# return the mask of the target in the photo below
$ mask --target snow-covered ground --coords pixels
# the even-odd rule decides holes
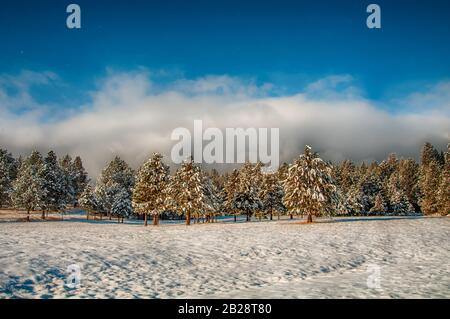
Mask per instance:
[[[396,298],[450,298],[450,218],[341,218],[334,222],[303,225],[288,220],[268,222],[202,224],[187,227],[183,225],[168,225],[146,228],[139,224],[118,224],[107,221],[86,221],[68,220],[60,222],[0,223],[0,298],[24,297],[29,298],[194,298],[198,297],[263,298],[344,298],[348,297],[369,298],[389,297]],[[77,289],[65,286],[67,266],[77,264],[81,269],[81,285]],[[376,288],[377,277],[380,285]]]

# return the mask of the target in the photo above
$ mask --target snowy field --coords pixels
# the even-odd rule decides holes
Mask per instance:
[[[146,228],[139,224],[118,224],[114,222],[73,220],[46,222],[17,223],[0,223],[0,298],[219,298],[349,298],[450,298],[450,218],[340,218],[334,222],[304,225],[288,220],[268,222],[201,224],[188,227],[181,225],[166,225]],[[67,266],[77,264],[81,269],[81,284],[77,289],[65,286]],[[371,285],[374,274],[379,274],[379,287]]]

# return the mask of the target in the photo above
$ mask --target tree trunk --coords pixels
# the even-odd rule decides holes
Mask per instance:
[[[290,219],[293,219],[293,214],[290,214]]]
[[[248,223],[249,219],[249,214],[247,212],[246,216],[246,220]]]
[[[312,223],[313,222],[312,217],[312,215],[310,214],[308,214],[307,221],[307,223]]]
[[[190,225],[190,221],[191,217],[190,212],[187,212],[186,215],[186,225]]]
[[[154,226],[158,225],[159,221],[158,214],[154,214],[153,217],[153,225],[156,225]]]
[[[89,220],[89,212],[87,209],[86,214],[86,219]]]
[[[42,214],[41,217],[44,221],[45,219],[45,210],[42,210]]]
[[[28,208],[27,213],[27,222],[30,222],[30,211]]]
[[[271,210],[270,213],[270,220],[273,220],[273,215]]]
[[[237,222],[237,217],[238,216],[234,215],[234,222]]]
[[[144,226],[147,226],[148,225],[147,218],[147,213],[144,213]]]
[[[280,214],[278,212],[277,218],[278,216],[278,220],[280,220]]]

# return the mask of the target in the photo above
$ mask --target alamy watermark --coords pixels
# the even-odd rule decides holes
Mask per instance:
[[[66,281],[65,285],[69,288],[73,289],[79,287],[81,283],[81,269],[79,265],[77,264],[72,264],[67,267],[66,271],[68,275],[66,279]]]
[[[81,27],[81,9],[79,5],[77,4],[69,4],[66,9],[66,13],[69,13],[66,20],[66,24],[67,28],[72,29],[80,29]]]
[[[377,4],[370,4],[369,6],[368,4],[366,11],[371,14],[367,17],[366,24],[369,29],[380,29],[381,27],[381,7]]]
[[[247,161],[255,163],[259,161],[267,165],[266,170],[271,171],[277,170],[279,166],[279,128],[225,128],[224,131],[218,128],[207,128],[203,131],[203,124],[202,120],[194,120],[193,136],[188,128],[181,127],[174,129],[171,135],[171,139],[178,142],[172,147],[171,154],[171,158],[174,163],[179,164],[188,157],[192,156],[195,163],[205,163],[209,164],[216,163],[244,163]]]

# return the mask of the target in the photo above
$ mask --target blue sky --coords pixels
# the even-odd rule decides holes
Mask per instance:
[[[370,30],[365,26],[366,6],[373,1],[342,0],[338,1],[151,1],[136,0],[120,1],[74,1],[82,7],[82,30],[68,30],[65,25],[65,8],[71,1],[18,1],[2,1],[0,13],[0,37],[2,45],[0,52],[0,73],[14,74],[23,69],[38,71],[53,71],[66,85],[52,91],[37,92],[39,98],[56,100],[65,96],[75,103],[105,74],[107,69],[128,70],[144,67],[165,74],[158,80],[165,81],[165,77],[178,76],[193,78],[210,74],[227,74],[233,76],[250,77],[259,82],[272,82],[287,92],[297,92],[309,81],[333,74],[351,74],[369,99],[384,99],[403,91],[416,89],[424,84],[448,78],[450,73],[450,2],[445,0],[421,1],[376,1],[382,8],[382,30]]]
[[[5,147],[17,154],[27,154],[33,148],[82,155],[90,172],[96,173],[113,155],[121,155],[136,167],[153,151],[170,152],[170,132],[178,126],[190,127],[194,119],[203,119],[209,127],[280,127],[281,161],[290,161],[309,143],[326,158],[337,161],[348,158],[358,161],[382,160],[391,152],[397,152],[400,156],[417,158],[421,144],[429,140],[440,149],[445,149],[450,136],[450,0],[415,1],[359,1],[353,0],[279,1],[169,1],[117,0],[29,1],[2,1],[0,11],[0,147]],[[81,6],[82,30],[71,30],[66,27],[66,8],[72,1]],[[382,29],[372,30],[366,27],[366,6],[373,2],[381,6]]]

